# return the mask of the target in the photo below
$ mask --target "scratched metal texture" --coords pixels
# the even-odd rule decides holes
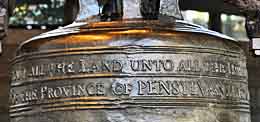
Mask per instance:
[[[11,73],[10,110],[11,122],[250,122],[250,116],[249,97],[246,64],[246,59],[243,51],[232,38],[180,20],[161,21],[161,17],[172,18],[169,12],[165,11],[167,5],[164,0],[159,5],[164,5],[155,12],[153,8],[143,8],[139,12],[127,15],[128,19],[120,18],[121,2],[114,0],[118,4],[110,3],[113,9],[104,8],[104,16],[88,16],[88,8],[81,10],[86,16],[81,18],[87,21],[77,20],[74,24],[49,32],[42,34],[23,43],[19,48],[16,57],[12,62]],[[107,2],[92,1],[94,4],[86,4],[82,1],[81,6],[97,7]],[[137,8],[144,3],[134,4],[124,3]],[[144,17],[143,15],[154,15],[158,17]],[[171,5],[178,1],[168,0]],[[131,10],[126,9],[123,13]],[[163,10],[166,14],[161,14]]]

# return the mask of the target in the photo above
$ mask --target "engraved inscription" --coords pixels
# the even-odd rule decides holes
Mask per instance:
[[[176,69],[180,72],[200,72],[202,70],[200,66],[200,64],[198,60],[194,59],[195,60],[182,60],[179,62],[178,69]]]
[[[181,104],[196,106],[199,101],[205,101],[206,106],[208,103],[217,104],[228,104],[245,105],[249,100],[248,86],[246,81],[247,77],[246,67],[244,63],[236,58],[212,54],[198,54],[194,55],[178,54],[143,53],[141,54],[108,54],[86,55],[67,55],[65,61],[63,56],[58,56],[51,59],[49,58],[28,60],[14,64],[12,71],[12,86],[10,96],[11,110],[15,110],[19,106],[25,107],[24,105],[32,106],[36,105],[43,109],[51,109],[80,106],[84,109],[94,107],[101,108],[105,107],[112,108],[133,106],[167,106],[173,106]]]
[[[82,73],[100,72],[122,72],[123,64],[122,66],[122,61],[118,60],[111,60],[101,61],[99,64],[95,62],[89,64],[89,62],[81,59],[80,61],[79,59],[79,72]]]
[[[177,80],[157,79],[140,79],[130,80],[132,79],[124,80],[116,80],[111,82],[110,79],[97,82],[93,81],[78,82],[73,84],[61,85],[53,86],[50,84],[35,88],[27,89],[20,91],[15,88],[12,89],[10,98],[13,105],[22,103],[40,101],[51,99],[67,98],[76,97],[95,97],[99,96],[110,97],[118,97],[122,96],[131,98],[132,97],[141,96],[152,97],[156,96],[161,97],[188,97],[192,98],[197,97],[212,99],[227,100],[249,100],[249,95],[247,85],[242,85],[239,83],[234,83],[230,81],[218,80],[214,79],[208,80],[189,80],[181,79]]]
[[[67,58],[71,60],[65,61],[61,58],[53,59],[52,62],[45,63],[44,61],[40,61],[36,60],[37,63],[28,63],[29,65],[17,64],[12,71],[12,81],[29,81],[40,80],[53,77],[58,77],[75,75],[94,74],[145,74],[149,75],[149,73],[160,75],[162,74],[175,75],[181,74],[183,75],[187,74],[198,75],[223,77],[227,78],[231,77],[246,78],[245,66],[241,62],[230,59],[226,57],[222,57],[226,60],[219,58],[214,59],[205,57],[185,57],[185,55],[178,55],[170,54],[167,56],[145,54],[140,57],[137,57],[141,55],[134,55],[130,57],[124,57],[124,55],[111,55],[106,59],[96,60],[96,55],[85,57]]]
[[[224,73],[224,74],[228,73],[233,75],[238,74],[241,72],[241,68],[239,64],[237,63],[228,62],[220,61],[205,61],[205,64],[204,62],[206,69],[205,68],[206,72],[217,73]]]
[[[156,95],[156,96],[160,95],[167,96],[186,96],[207,97],[213,97],[217,98],[224,99],[230,98],[231,99],[235,98],[236,100],[238,98],[242,100],[248,100],[248,94],[244,94],[246,89],[242,88],[240,88],[234,84],[226,83],[228,82],[214,81],[209,82],[205,81],[184,81],[186,80],[180,81],[171,81],[155,80],[152,80],[148,81],[139,81],[138,84],[138,95],[142,95],[147,96],[152,95],[150,96]]]
[[[148,71],[157,71],[155,72],[165,71],[167,72],[174,71],[174,61],[169,59],[167,60],[160,60],[156,59],[158,60],[130,60],[131,67],[132,71],[136,71],[134,72],[141,71],[145,72]]]

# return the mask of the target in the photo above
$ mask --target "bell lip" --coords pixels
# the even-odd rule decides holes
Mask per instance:
[[[170,24],[174,25],[175,26],[171,26],[167,29],[170,29],[177,32],[186,32],[195,33],[204,34],[218,38],[228,40],[233,42],[237,42],[238,41],[233,38],[215,31],[210,30],[205,28],[202,26],[190,23],[186,21],[180,20],[176,20],[175,23],[162,23],[158,20],[150,21],[152,20],[147,21],[141,20],[134,21],[130,20],[131,21],[122,21],[102,22],[96,22],[92,23],[80,22],[75,22],[69,25],[62,27],[58,29],[53,30],[39,35],[21,43],[17,49],[16,57],[17,56],[21,55],[18,52],[22,50],[24,46],[34,41],[41,41],[39,40],[50,38],[64,36],[72,34],[77,34],[81,33],[81,29],[88,28],[93,28],[93,26],[89,26],[89,25],[99,23],[101,23],[101,27],[102,27],[102,23],[113,23],[115,24],[119,22],[119,23],[123,23],[127,24],[131,23],[133,24],[140,23],[144,23],[146,24],[147,22],[151,25],[155,23],[159,24],[157,23],[163,24],[167,26]],[[179,25],[181,26],[176,26]]]

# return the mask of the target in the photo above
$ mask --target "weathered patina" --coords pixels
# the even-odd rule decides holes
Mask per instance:
[[[10,97],[10,110],[11,122],[250,122],[249,97],[246,64],[246,59],[242,50],[232,38],[183,21],[177,5],[178,1],[173,0],[81,0],[79,14],[74,24],[35,37],[21,44],[18,50],[11,69],[12,78]]]

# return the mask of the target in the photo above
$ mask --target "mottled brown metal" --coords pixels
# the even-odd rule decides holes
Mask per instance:
[[[242,50],[233,39],[220,34],[186,22],[174,19],[176,16],[168,11],[175,9],[165,7],[156,9],[142,8],[142,10],[149,10],[140,15],[136,9],[132,14],[128,8],[123,11],[117,6],[110,11],[102,10],[108,14],[102,17],[89,12],[87,16],[83,16],[84,11],[75,23],[66,27],[46,33],[27,41],[21,45],[13,62],[11,69],[12,78],[10,98],[10,110],[11,122],[250,122],[249,98],[247,78],[246,59]],[[166,0],[159,5],[168,6]],[[156,14],[155,18],[142,15],[151,15]],[[131,7],[140,7],[127,3]],[[177,3],[170,0],[168,3]],[[108,5],[115,5],[113,2]]]

